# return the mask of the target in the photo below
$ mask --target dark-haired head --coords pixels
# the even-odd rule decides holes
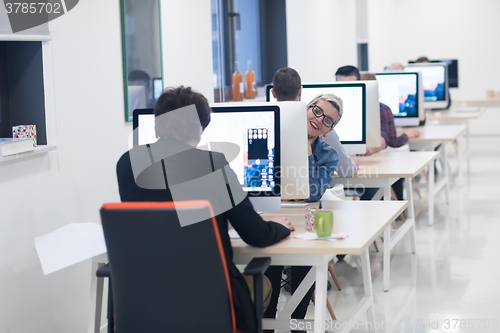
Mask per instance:
[[[278,101],[292,101],[300,99],[301,82],[301,78],[297,71],[289,67],[285,67],[278,70],[275,74],[273,78],[273,93]]]
[[[349,65],[347,66],[339,67],[335,74],[337,82],[338,81],[353,81],[360,80],[360,73],[357,67]]]
[[[200,135],[200,127],[195,125],[199,123],[203,131],[210,122],[211,109],[207,100],[203,95],[197,92],[193,91],[191,87],[178,86],[180,87],[170,87],[164,90],[155,105],[154,111],[155,117],[155,128],[157,136],[161,138],[171,138],[179,141],[186,142],[199,139]],[[192,105],[196,107],[197,114],[191,114],[187,112],[183,114],[176,113],[175,116],[167,117],[159,117],[165,114]]]
[[[428,63],[430,62],[428,58],[425,56],[421,56],[423,57],[420,57],[414,62],[419,63]]]
[[[151,79],[149,75],[145,72],[141,70],[134,70],[129,73],[128,78],[129,84],[132,82],[136,82],[136,84],[139,84],[139,82],[147,87],[151,86],[150,85]]]

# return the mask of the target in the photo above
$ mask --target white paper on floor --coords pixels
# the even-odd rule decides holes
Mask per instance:
[[[73,223],[62,227],[42,236],[35,238],[35,247],[38,254],[44,275],[46,275],[93,257],[107,252],[104,236],[101,224],[89,222],[83,223]]]

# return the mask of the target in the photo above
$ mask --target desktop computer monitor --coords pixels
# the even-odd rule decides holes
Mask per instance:
[[[456,59],[434,59],[429,61],[432,63],[446,63],[448,67],[448,84],[449,88],[457,88],[459,87],[458,66],[458,60]],[[411,64],[415,63],[415,61],[409,61],[410,65]]]
[[[367,86],[366,82],[355,81],[357,82],[349,82],[321,84],[303,84],[301,100],[307,103],[314,99],[318,94],[333,94],[341,98],[343,102],[343,115],[341,121],[335,126],[335,130],[339,137],[344,148],[349,155],[361,154],[366,152],[367,142]],[[376,105],[372,105],[372,114],[379,117],[378,96],[378,90],[375,95],[376,101]],[[266,94],[267,101],[275,102],[276,100],[270,90],[273,86],[268,84]],[[376,132],[378,128],[378,141],[380,138],[380,120],[378,123],[370,124]],[[374,87],[378,84],[374,81],[369,83],[370,87]]]
[[[379,87],[378,82],[374,80],[375,81],[357,81],[365,84],[366,90],[366,147],[380,147],[381,143],[380,111],[379,92]]]
[[[231,102],[211,104],[211,107],[217,107],[226,108],[230,107],[251,106],[267,107],[270,105],[277,105],[280,109],[280,131],[281,153],[281,165],[279,169],[281,184],[281,200],[300,199],[307,199],[310,195],[309,179],[308,156],[307,123],[307,111],[305,102],[291,102],[276,102],[272,103],[260,102]]]
[[[424,91],[424,109],[447,109],[449,102],[447,66],[445,63],[416,63],[405,66],[405,72],[420,72],[422,76],[422,84]]]
[[[422,87],[421,76],[419,72],[385,72],[375,74],[379,85],[379,96],[380,102],[386,104],[391,110],[394,116],[394,124],[397,126],[419,126],[425,118],[425,112],[423,104],[423,91]]]
[[[198,148],[224,152],[225,146],[217,143],[226,142],[235,144],[240,148],[237,156],[233,158],[226,155],[231,168],[235,172],[244,191],[248,193],[250,199],[256,211],[275,211],[281,209],[281,189],[279,169],[281,164],[280,129],[280,117],[279,106],[268,105],[264,106],[246,106],[212,107],[211,121],[203,133]],[[134,136],[134,145],[152,143],[157,140],[154,128],[154,118],[153,109],[134,110],[133,116]]]
[[[163,89],[163,83],[162,78],[154,78],[152,79],[153,85],[153,97],[155,102],[156,102],[162,93]]]

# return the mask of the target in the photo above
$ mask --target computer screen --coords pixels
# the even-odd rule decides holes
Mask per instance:
[[[163,90],[163,85],[162,78],[153,78],[153,97],[155,102],[157,101],[161,94]]]
[[[156,142],[157,140],[155,129],[155,122],[154,109],[134,109],[133,112],[133,146],[143,145]]]
[[[422,76],[422,84],[424,91],[424,105],[426,109],[440,109],[447,108],[449,99],[447,73],[447,65],[443,63],[420,63],[416,64],[411,64],[405,67],[405,72],[420,72]]]
[[[348,154],[364,153],[366,149],[366,84],[359,82],[351,82],[347,83],[311,84],[303,84],[301,100],[308,103],[320,94],[333,94],[341,98],[343,102],[343,115],[341,121],[335,126],[335,130],[338,135],[340,140]],[[270,90],[273,86],[268,84],[266,94],[267,101],[277,102]]]
[[[199,145],[201,149],[225,152],[219,150],[224,145],[217,145],[218,142],[228,142],[236,144],[240,149],[236,158],[228,159],[231,169],[235,172],[244,191],[248,192],[250,199],[256,210],[261,211],[279,210],[281,206],[281,193],[279,169],[281,160],[280,137],[280,115],[278,106],[267,105],[252,107],[212,107],[211,121],[203,133]],[[157,140],[155,133],[153,109],[134,110],[133,116],[134,138],[134,145],[152,143]]]
[[[281,184],[281,198],[284,200],[297,199],[306,199],[310,197],[308,152],[307,117],[307,110],[305,102],[299,102],[295,101],[270,103],[268,102],[250,102],[231,102],[211,104],[211,107],[221,107],[262,106],[277,105],[280,109],[280,131],[281,153],[281,168],[279,169]]]
[[[434,59],[429,61],[432,63],[446,63],[448,67],[448,84],[449,88],[458,88],[459,86],[458,60],[456,59]],[[409,61],[410,65],[411,64],[415,63],[415,61]]]
[[[422,92],[420,88],[420,76],[418,72],[385,72],[383,73],[377,73],[376,77],[379,84],[379,96],[380,102],[386,104],[391,110],[394,116],[394,122],[396,126],[417,126],[421,123],[419,117],[423,111],[423,107],[420,95]]]

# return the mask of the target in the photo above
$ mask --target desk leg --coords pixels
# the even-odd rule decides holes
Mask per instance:
[[[463,163],[464,165],[463,156],[463,151],[462,142],[463,138],[462,137],[458,137],[460,138],[457,138],[458,161],[458,172],[459,182],[459,186],[463,186]]]
[[[465,123],[466,127],[466,151],[465,153],[467,161],[467,166],[468,180],[470,181],[470,158],[470,143],[469,124],[469,120],[467,119]]]
[[[428,190],[428,223],[431,227],[432,226],[434,222],[434,197],[437,193],[436,194],[434,189],[435,181],[435,172],[434,161],[432,161],[429,165],[429,169]],[[448,196],[447,192],[445,196]],[[446,186],[448,186],[447,183]]]
[[[365,297],[368,299],[369,307],[367,310],[367,318],[369,330],[370,333],[376,333],[374,328],[375,324],[375,317],[373,295],[373,287],[372,282],[368,248],[366,248],[361,255],[362,271],[363,277],[363,281]],[[385,230],[390,230],[390,225],[389,227]]]
[[[317,272],[316,273],[314,265],[313,267],[304,278],[302,282],[298,287],[284,307],[277,315],[277,320],[290,320],[292,314],[298,305],[315,281],[316,276]],[[324,274],[326,279],[328,259],[325,263]],[[316,295],[317,303],[319,299],[318,293]],[[318,287],[316,284],[316,292],[318,292]],[[325,292],[326,290],[326,281],[325,283]],[[325,299],[325,308],[326,306],[326,297]]]
[[[391,239],[391,225],[389,225],[384,231],[384,240],[383,245],[384,249],[383,260],[383,277],[384,291],[389,291],[390,285],[390,261]]]
[[[407,178],[405,179],[405,183],[407,194],[407,198],[409,203],[407,220],[403,223],[411,223],[410,235],[411,247],[412,253],[415,254],[416,252],[416,240],[415,219],[414,204],[412,188],[412,178]],[[430,163],[433,164],[433,162]]]
[[[390,283],[390,261],[391,239],[391,223],[384,231],[384,243],[383,266],[383,277],[384,291],[389,291]],[[391,200],[390,194],[391,184],[389,178],[386,185],[384,188],[384,201],[388,201]]]
[[[327,273],[329,258],[325,257],[322,263],[323,264],[314,266],[308,273],[285,306],[278,314],[276,321],[290,321],[291,315],[297,306],[314,282],[316,282],[315,289],[314,331],[314,333],[320,333],[324,332],[324,328],[326,316],[327,281]]]
[[[315,297],[314,323],[314,333],[320,333],[324,332],[324,325],[326,317],[326,313],[327,285],[327,278],[328,260],[323,260],[323,264],[315,267],[316,271],[316,283],[315,288],[316,292]]]
[[[450,171],[448,163],[447,149],[445,144],[444,142],[441,146],[443,156],[444,166],[443,171],[445,179],[445,183],[446,187],[445,190],[446,200],[446,204],[449,204],[450,186],[449,184],[451,179],[450,175]]]
[[[104,279],[96,277],[96,271],[100,268],[106,264],[92,261],[91,276],[90,303],[90,315],[89,322],[88,333],[100,333],[101,319],[102,308],[103,294],[103,289]]]

